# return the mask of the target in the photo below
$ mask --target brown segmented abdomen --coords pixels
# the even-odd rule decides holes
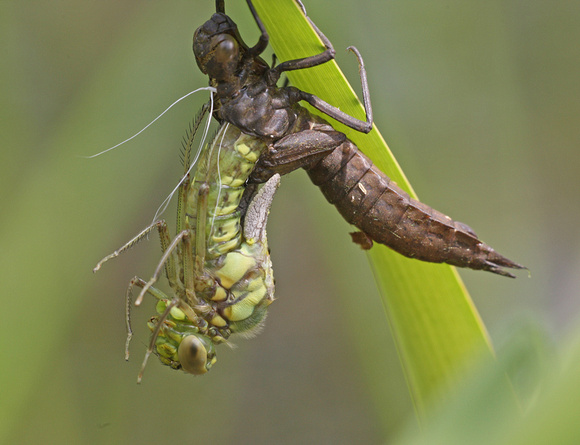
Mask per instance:
[[[335,205],[343,217],[375,241],[385,245],[406,256],[420,260],[439,263],[444,262],[456,266],[485,270],[510,277],[514,276],[501,267],[520,269],[524,267],[502,256],[480,240],[470,227],[460,222],[455,221],[438,211],[412,198],[385,175],[349,140],[347,140],[317,163],[306,169],[313,183],[319,186],[329,202]]]

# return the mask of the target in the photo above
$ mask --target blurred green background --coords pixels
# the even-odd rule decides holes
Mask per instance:
[[[205,93],[177,106],[144,135],[109,154],[90,160],[84,158],[130,137],[182,94],[207,84],[191,54],[191,35],[213,12],[213,1],[57,1],[49,2],[0,2],[0,124],[2,137],[0,262],[2,299],[0,382],[0,442],[155,443],[168,439],[190,443],[344,443],[389,441],[412,416],[411,403],[365,254],[350,242],[349,227],[301,172],[288,176],[280,189],[270,218],[269,237],[276,277],[278,301],[272,306],[265,332],[251,341],[239,339],[235,349],[220,348],[218,365],[206,377],[196,378],[165,368],[152,358],[141,386],[134,384],[149,337],[145,322],[153,313],[152,301],[132,313],[135,332],[130,363],[123,362],[125,285],[135,274],[149,278],[160,255],[156,235],[93,275],[93,265],[145,227],[178,179],[180,141],[192,117],[207,97]],[[376,123],[423,201],[467,224],[501,253],[530,267],[531,276],[510,280],[482,272],[460,271],[492,337],[498,344],[517,325],[534,319],[557,345],[573,327],[579,312],[580,241],[579,237],[580,143],[580,3],[571,1],[467,1],[362,2],[309,0],[309,14],[335,45],[338,62],[357,89],[357,62],[342,49],[355,44],[366,59]],[[244,1],[231,0],[226,7],[248,42],[254,42],[258,34]],[[173,207],[164,216],[173,223]]]

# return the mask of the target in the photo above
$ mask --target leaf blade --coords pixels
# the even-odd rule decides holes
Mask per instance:
[[[452,266],[426,263],[406,258],[381,245],[375,245],[369,253],[369,260],[383,297],[383,302],[416,409],[421,417],[430,398],[436,393],[441,393],[442,388],[449,387],[458,376],[458,370],[466,366],[470,357],[478,352],[493,361],[493,349],[484,325],[457,271]],[[324,48],[297,5],[291,1],[269,2],[265,0],[255,0],[255,6],[269,33],[274,50],[281,61],[305,57],[321,52]],[[318,67],[286,73],[294,85],[319,97],[353,116],[364,119],[364,109],[334,60]],[[385,173],[412,196],[416,195],[379,131],[375,127],[367,136],[357,132],[329,118],[333,126],[346,134]]]

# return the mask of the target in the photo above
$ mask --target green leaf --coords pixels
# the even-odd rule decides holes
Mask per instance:
[[[486,359],[493,360],[493,351],[484,326],[456,270],[452,266],[426,263],[404,257],[381,245],[374,245],[369,254],[370,263],[383,296],[383,301],[415,406],[421,418],[430,398],[455,382],[472,357],[481,353]],[[278,59],[282,61],[310,56],[322,52],[325,48],[295,2],[291,0],[273,2],[265,0],[256,0],[254,4],[270,36],[270,42]],[[321,66],[287,73],[292,84],[305,91],[312,93],[353,116],[364,120],[364,110],[354,92],[335,62],[331,61]],[[377,128],[367,135],[361,134],[330,119],[334,126],[345,133],[383,171],[401,187],[416,197],[411,187]]]
[[[479,364],[458,384],[455,393],[444,402],[438,411],[424,421],[421,430],[407,427],[394,443],[401,445],[438,445],[461,444],[477,445],[498,444],[515,444],[578,443],[578,430],[574,407],[577,406],[578,385],[570,385],[570,381],[566,382],[566,398],[556,392],[565,375],[555,361],[554,350],[545,330],[531,319],[514,322],[498,348],[497,361]],[[514,381],[520,383],[518,394],[523,401],[521,407],[513,402],[513,393],[504,390],[505,375],[510,375]],[[556,393],[558,405],[552,404],[549,409],[545,409],[547,400],[555,401]],[[575,435],[575,440],[568,440]]]

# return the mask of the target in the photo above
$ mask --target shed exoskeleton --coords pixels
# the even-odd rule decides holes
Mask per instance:
[[[298,168],[304,168],[314,183],[319,186],[328,200],[337,207],[342,216],[364,234],[360,245],[372,245],[372,241],[379,242],[406,256],[426,261],[484,270],[510,277],[515,277],[504,268],[520,269],[524,267],[502,256],[480,240],[471,228],[412,198],[397,186],[366,157],[353,142],[323,119],[313,115],[298,103],[303,100],[327,115],[356,130],[367,133],[372,129],[372,113],[363,59],[356,48],[350,47],[358,58],[367,120],[363,121],[351,117],[317,97],[294,87],[277,87],[276,83],[283,72],[314,67],[333,59],[335,52],[330,42],[318,28],[308,19],[327,49],[318,55],[284,62],[271,67],[259,56],[268,45],[268,35],[250,0],[247,3],[261,32],[258,43],[253,48],[244,43],[235,24],[225,13],[222,1],[218,0],[216,14],[196,31],[194,38],[194,51],[199,68],[210,77],[210,85],[216,88],[214,95],[217,105],[214,114],[219,121],[231,123],[246,133],[263,140],[267,146],[250,177],[250,181],[258,183],[266,181],[275,174],[286,174]]]
[[[132,334],[129,315],[133,287],[142,289],[134,304],[139,305],[146,293],[158,299],[157,315],[150,320],[151,340],[139,378],[151,353],[156,353],[164,364],[194,374],[205,374],[216,361],[215,347],[236,333],[251,335],[259,329],[274,298],[274,282],[266,235],[266,225],[269,209],[281,176],[302,167],[345,219],[362,231],[353,240],[368,249],[375,240],[406,256],[420,260],[490,271],[504,276],[513,277],[505,268],[520,269],[524,267],[502,256],[480,240],[471,228],[412,198],[398,187],[365,156],[353,142],[323,119],[312,114],[298,103],[303,100],[323,113],[360,132],[369,133],[374,125],[363,59],[355,47],[349,48],[358,58],[367,121],[356,119],[309,93],[290,86],[278,87],[277,82],[283,72],[310,68],[333,60],[335,53],[332,44],[307,16],[325,46],[323,53],[270,66],[259,56],[268,45],[269,37],[250,0],[247,3],[261,32],[258,42],[251,48],[243,41],[234,22],[225,13],[224,0],[217,0],[215,14],[194,32],[193,49],[197,64],[215,90],[213,98],[216,106],[212,116],[221,124],[214,141],[203,148],[194,178],[187,175],[179,188],[176,237],[170,237],[165,221],[157,221],[119,249],[99,262],[94,270],[129,248],[156,229],[160,234],[163,255],[152,278],[148,282],[135,276],[127,290],[127,349]],[[153,286],[163,270],[166,274],[174,295],[170,296]],[[186,173],[189,168],[189,157],[194,130],[186,138]]]

